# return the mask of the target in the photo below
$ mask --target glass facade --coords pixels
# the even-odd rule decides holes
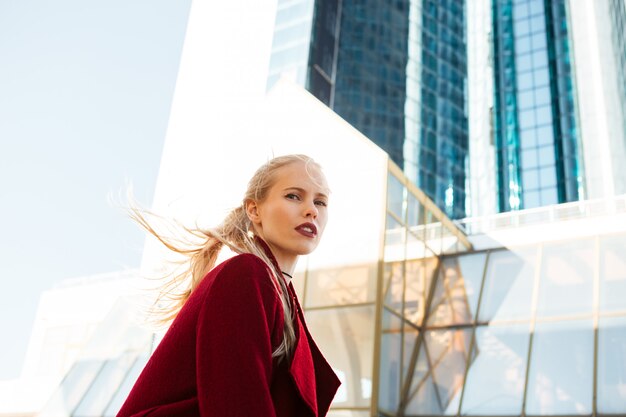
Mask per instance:
[[[615,52],[615,56],[619,94],[622,113],[622,117],[623,137],[626,138],[626,2],[623,0],[609,0],[609,14],[612,20],[611,24],[613,48]]]
[[[572,201],[582,198],[582,169],[577,124],[566,4],[564,0],[551,1],[537,0],[494,0],[492,4],[494,72],[494,123],[497,167],[498,197],[499,211],[516,210]]]
[[[382,1],[324,0],[301,2],[280,0],[279,4],[270,67],[268,86],[272,85],[282,72],[297,73],[296,80],[347,121],[387,152],[395,163],[402,167],[409,178],[418,186],[451,218],[465,217],[465,188],[468,152],[466,101],[466,78],[465,13],[464,0],[416,0],[392,2]],[[305,64],[307,69],[305,82],[302,77]],[[286,17],[286,11],[297,9],[302,12],[293,11]],[[299,38],[290,39],[293,30]]]
[[[396,347],[380,353],[381,372],[379,406],[382,415],[455,415],[500,416],[539,415],[623,415],[626,411],[626,364],[624,360],[626,323],[626,233],[566,241],[418,259],[385,262],[391,289],[394,285],[419,287],[424,305],[417,321],[399,307],[410,299],[399,290],[393,298],[385,298],[384,309],[389,318],[382,320],[389,325],[388,336],[383,325],[382,340]],[[390,387],[400,387],[400,392],[389,396]],[[423,271],[421,275],[413,275],[415,270]]]

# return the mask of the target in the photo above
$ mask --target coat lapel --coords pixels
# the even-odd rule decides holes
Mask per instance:
[[[297,341],[290,370],[292,376],[303,398],[315,416],[325,416],[335,395],[337,390],[341,383],[313,340],[304,320],[303,314],[292,285],[288,284],[292,297],[293,305],[296,310],[297,324]]]

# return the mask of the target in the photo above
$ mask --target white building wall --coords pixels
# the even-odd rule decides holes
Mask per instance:
[[[623,168],[623,163],[626,159],[626,139],[622,128],[623,118],[619,98],[619,89],[617,83],[615,53],[613,49],[611,35],[611,20],[609,15],[608,0],[570,0],[569,5],[574,66],[580,127],[582,142],[587,194],[585,198],[599,198],[626,193],[626,172]]]
[[[467,195],[467,216],[480,216],[492,214],[497,212],[495,149],[493,141],[492,124],[493,94],[493,68],[491,52],[491,0],[475,0],[466,2],[467,12],[468,82],[468,109],[470,170],[469,181],[469,189]]]

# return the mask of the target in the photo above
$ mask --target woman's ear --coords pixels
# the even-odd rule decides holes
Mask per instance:
[[[250,221],[254,224],[259,224],[261,221],[258,210],[259,208],[257,202],[256,202],[252,200],[248,200],[245,204],[245,210],[248,217]]]

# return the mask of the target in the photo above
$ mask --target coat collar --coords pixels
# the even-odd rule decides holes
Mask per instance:
[[[303,400],[315,416],[325,416],[338,388],[341,383],[315,343],[306,325],[304,315],[292,283],[288,283],[288,289],[292,306],[295,312],[294,317],[294,324],[296,335],[296,342],[289,367],[289,372]],[[264,251],[277,270],[281,270],[276,259],[265,241],[256,235],[255,240]]]

